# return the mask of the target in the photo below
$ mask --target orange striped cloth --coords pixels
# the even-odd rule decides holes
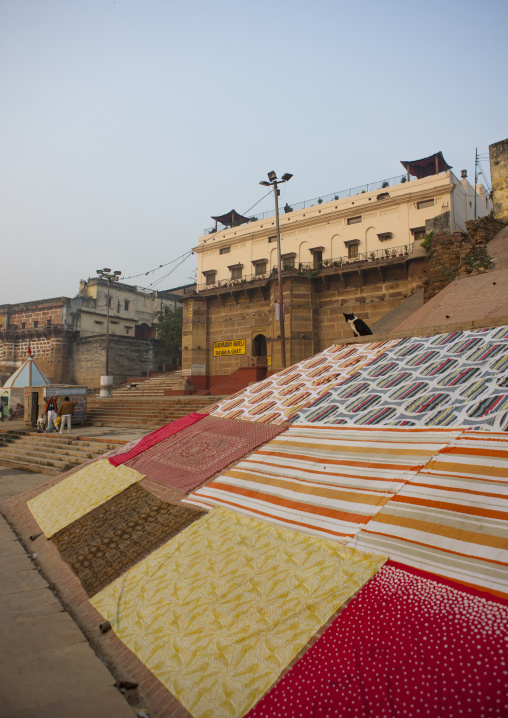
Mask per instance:
[[[400,491],[348,545],[365,551],[388,554],[392,560],[454,580],[464,585],[485,590],[508,599],[508,433],[466,431],[446,447],[415,476]]]
[[[358,428],[337,426],[293,425],[283,434],[272,440],[207,485],[196,490],[184,500],[188,503],[207,508],[219,505],[274,523],[311,534],[346,542],[365,526],[397,491],[442,448],[460,434],[462,430],[398,428]]]

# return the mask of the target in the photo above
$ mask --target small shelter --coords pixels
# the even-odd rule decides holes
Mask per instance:
[[[215,216],[211,217],[216,223],[215,229],[217,230],[217,225],[221,224],[225,227],[230,227],[237,226],[250,221],[248,217],[243,216],[238,213],[233,209],[229,212],[223,215],[219,216]]]
[[[441,151],[440,151],[430,156],[412,161],[401,161],[401,163],[407,171],[407,178],[409,181],[409,174],[419,179],[443,172],[453,168],[445,160]]]
[[[27,358],[24,362],[9,378],[2,387],[0,399],[4,409],[5,415],[11,407],[17,416],[22,416],[24,412],[23,408],[25,403],[25,389],[33,387],[37,388],[49,386],[50,382],[49,380],[38,366],[33,357],[29,346],[27,353]]]

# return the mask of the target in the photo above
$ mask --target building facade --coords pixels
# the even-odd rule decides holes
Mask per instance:
[[[55,383],[79,383],[94,387],[99,386],[100,375],[104,372],[105,358],[104,340],[106,332],[108,296],[107,280],[98,278],[81,281],[78,295],[73,298],[61,297],[0,306],[0,385],[24,362],[29,346],[45,374]],[[158,312],[166,312],[181,306],[181,295],[170,291],[144,292],[133,286],[118,282],[111,285],[109,296],[109,335],[120,349],[116,352],[112,347],[110,367],[116,378],[142,375],[152,371],[160,371],[177,363],[178,358],[168,356],[161,343],[156,338],[156,321]],[[122,357],[136,357],[130,372]]]
[[[157,314],[181,307],[181,295],[167,291],[143,292],[136,287],[118,282],[110,284],[109,295],[109,307],[110,311],[109,328],[110,335],[131,336],[155,339]],[[108,282],[101,277],[81,281],[78,295],[73,301],[73,308],[77,318],[80,337],[87,337],[105,333],[108,298]]]
[[[316,201],[313,205],[281,213],[280,221],[282,268],[287,365],[300,361],[351,335],[351,328],[345,323],[343,312],[355,314],[372,325],[421,287],[426,277],[427,256],[420,244],[429,231],[450,232],[465,229],[466,221],[473,218],[475,191],[466,178],[459,180],[450,170],[419,179],[397,183],[329,201]],[[198,284],[194,292],[184,297],[184,315],[182,369],[196,388],[226,393],[262,376],[263,372],[279,371],[282,365],[279,320],[277,253],[275,218],[271,216],[203,235],[196,248]],[[476,192],[477,217],[490,212],[490,201],[482,186]],[[230,377],[238,374],[238,386]]]
[[[286,266],[302,266],[316,269],[331,262],[354,260],[358,257],[383,257],[409,250],[415,242],[420,242],[426,234],[426,221],[441,218],[440,229],[447,232],[464,231],[466,221],[473,219],[475,190],[466,178],[459,180],[450,170],[439,174],[370,191],[344,198],[315,204],[309,207],[281,214],[280,221],[282,262]],[[275,217],[268,218],[199,237],[199,245],[193,249],[197,255],[197,275],[200,288],[269,274],[277,264]],[[478,218],[489,213],[492,205],[482,185],[478,185],[476,195],[476,209]]]
[[[508,222],[508,138],[489,146],[489,155],[493,194],[494,216],[504,222]]]

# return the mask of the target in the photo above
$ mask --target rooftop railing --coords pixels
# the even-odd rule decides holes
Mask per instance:
[[[356,268],[362,265],[375,264],[385,261],[407,256],[413,252],[414,243],[398,247],[382,248],[372,251],[360,252],[354,257],[344,256],[336,258],[325,259],[316,265],[312,262],[296,263],[282,262],[282,275],[306,275],[311,279],[324,272],[330,273],[330,270]],[[273,266],[269,273],[244,275],[238,278],[221,279],[214,282],[196,285],[196,289],[190,288],[185,291],[186,295],[207,291],[221,289],[251,287],[257,284],[263,284],[277,276],[278,272],[277,266]]]
[[[291,211],[295,211],[319,205],[327,202],[340,200],[360,194],[383,189],[402,183],[406,181],[406,176],[399,175],[394,177],[342,190],[310,199],[297,203],[289,205]],[[250,222],[261,220],[275,216],[275,209],[261,213],[257,213],[249,218]],[[204,234],[212,234],[228,228],[218,223],[217,231],[215,226],[204,229]],[[285,213],[284,207],[279,207],[280,215]]]

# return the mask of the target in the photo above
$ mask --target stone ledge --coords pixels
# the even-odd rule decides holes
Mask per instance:
[[[445,334],[452,332],[467,331],[480,328],[488,328],[508,325],[508,316],[501,316],[503,317],[489,318],[465,322],[453,323],[428,327],[424,327],[412,330],[405,330],[386,333],[374,334],[361,337],[353,337],[349,339],[342,338],[335,343],[343,345],[360,344],[364,344],[374,342],[379,342],[410,337],[422,337],[430,335]]]

